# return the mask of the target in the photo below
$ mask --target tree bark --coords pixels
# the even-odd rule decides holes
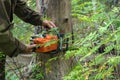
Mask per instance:
[[[52,19],[55,23],[58,28],[59,26],[59,28],[61,32],[62,33],[66,33],[71,31],[70,27],[71,29],[71,15],[70,17],[71,11],[71,6],[70,2],[72,1],[68,0],[46,0],[46,3],[44,3],[48,5],[46,12],[48,17]]]
[[[63,57],[65,53],[61,52],[63,53],[53,54],[41,54],[39,55],[39,59],[38,61],[42,64],[40,64],[43,71],[44,79],[42,80],[63,80],[63,78],[70,70],[71,69],[74,62],[74,60],[72,59],[67,60],[63,60],[62,57]],[[44,0],[44,8],[45,6],[46,10],[45,9],[47,17],[51,19],[56,25],[59,29],[61,33],[70,33],[71,31],[71,15],[70,17],[71,11],[71,1],[69,0]],[[48,60],[52,59],[54,58],[54,60],[50,61]]]

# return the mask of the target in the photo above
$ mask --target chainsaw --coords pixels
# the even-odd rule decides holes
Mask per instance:
[[[64,36],[64,34],[60,34],[57,28],[55,28],[53,29],[48,31],[44,31],[39,33],[36,35],[32,36],[30,40],[31,42],[31,44],[37,44],[37,45],[34,49],[33,47],[33,52],[40,53],[46,53],[57,54],[55,53],[66,51],[68,48],[68,41],[69,39],[68,38],[64,39],[65,34]]]

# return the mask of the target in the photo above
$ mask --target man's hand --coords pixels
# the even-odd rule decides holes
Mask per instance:
[[[45,20],[44,22],[43,20],[42,26],[49,28],[53,28],[57,26],[51,21]]]
[[[27,45],[27,47],[25,51],[27,53],[32,53],[33,48],[37,47],[36,46],[36,44],[31,44],[33,45]]]

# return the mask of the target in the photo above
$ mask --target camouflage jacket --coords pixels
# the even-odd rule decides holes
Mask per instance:
[[[24,53],[26,48],[26,46],[18,40],[15,38],[13,36],[9,28],[13,25],[9,25],[12,23],[13,18],[13,14],[17,15],[18,17],[24,21],[33,25],[40,25],[42,24],[41,17],[38,13],[32,10],[28,7],[24,1],[20,0],[0,0],[0,51],[11,57],[16,55],[20,53]]]

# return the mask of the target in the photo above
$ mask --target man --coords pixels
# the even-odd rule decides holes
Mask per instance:
[[[50,21],[46,21],[48,20],[43,21],[41,20],[41,16],[36,12],[32,10],[28,7],[24,1],[20,0],[0,0],[0,51],[11,57],[15,56],[21,53],[30,53],[35,46],[36,45],[31,45],[27,46],[20,42],[20,41],[13,37],[11,31],[10,33],[10,29],[13,25],[12,22],[13,18],[13,14],[17,15],[19,18],[26,22],[36,26],[39,25],[45,26],[45,27],[47,26],[48,28],[52,28],[56,26]],[[1,60],[0,61],[0,80],[5,80],[5,76],[4,71],[5,73],[4,67],[5,63],[5,59]]]

